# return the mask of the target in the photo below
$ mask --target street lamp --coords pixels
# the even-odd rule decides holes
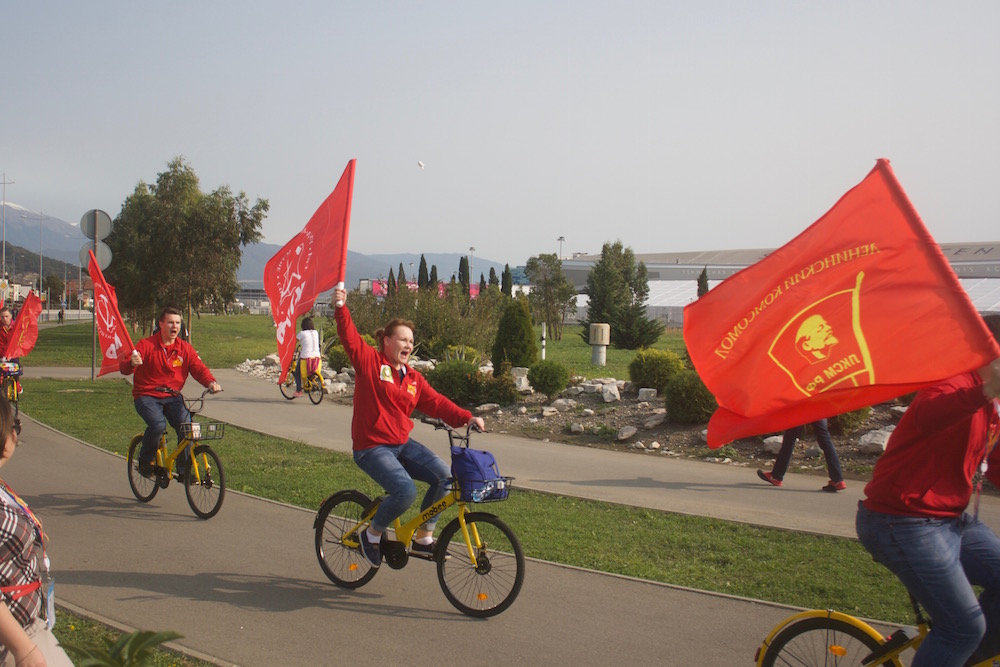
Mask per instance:
[[[2,254],[2,263],[3,277],[5,280],[7,276],[6,265],[6,185],[15,183],[12,181],[7,181],[5,171],[2,176],[3,194],[3,211],[2,215],[3,219],[3,237],[2,241],[3,245]]]
[[[469,269],[469,285],[471,290],[471,285],[474,279],[474,268],[473,264],[474,258],[475,247],[470,246],[469,250],[470,254]]]
[[[558,259],[562,260],[562,245],[565,240],[565,236],[560,236],[557,240],[559,244],[559,255]]]

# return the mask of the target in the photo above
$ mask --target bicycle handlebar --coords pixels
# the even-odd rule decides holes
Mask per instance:
[[[174,396],[179,396],[184,401],[186,409],[193,415],[199,413],[203,410],[205,397],[210,394],[219,393],[224,390],[219,389],[219,392],[214,392],[209,388],[204,389],[199,398],[187,398],[181,393],[183,392],[164,386],[154,387],[154,391],[170,394]],[[198,406],[196,410],[195,405]]]
[[[483,432],[471,420],[466,426],[464,435],[457,429],[454,428],[442,420],[437,418],[424,417],[420,420],[425,424],[432,425],[437,430],[447,430],[450,443],[457,439],[463,443],[465,447],[468,447],[472,431],[479,433]]]

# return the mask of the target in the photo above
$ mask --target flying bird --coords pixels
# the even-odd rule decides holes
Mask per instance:
[[[419,168],[422,169],[424,168],[424,164],[422,161],[418,161],[417,163]]]

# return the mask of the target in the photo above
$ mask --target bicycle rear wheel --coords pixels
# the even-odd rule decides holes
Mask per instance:
[[[368,527],[360,522],[373,501],[364,494],[355,490],[346,490],[334,494],[321,507],[315,521],[315,550],[322,570],[331,581],[340,587],[353,589],[361,587],[372,579],[377,571],[359,551],[357,545],[357,532]]]
[[[159,488],[156,477],[146,477],[138,473],[139,455],[142,444],[142,440],[143,436],[141,434],[135,436],[130,443],[128,450],[127,465],[128,463],[128,476],[129,484],[133,493],[138,500],[142,502],[148,502],[155,496]]]
[[[840,667],[860,667],[864,659],[880,646],[880,642],[859,627],[838,619],[819,617],[800,620],[790,625],[779,633],[768,648],[761,662],[761,667],[783,667],[793,665],[801,667],[836,665]],[[899,667],[899,661],[894,659],[879,664]]]
[[[465,518],[470,540],[467,545],[458,518],[449,523],[441,533],[436,553],[438,578],[442,589],[449,602],[463,613],[475,617],[488,617],[496,615],[507,609],[517,597],[524,579],[525,561],[522,547],[515,533],[499,517],[486,513],[468,513]],[[475,565],[470,557],[470,548],[475,557]]]
[[[319,404],[323,399],[324,392],[323,381],[319,374],[315,374],[310,375],[308,380],[309,384],[309,388],[308,393],[310,401],[314,404]]]
[[[194,513],[200,518],[207,519],[216,515],[221,507],[225,494],[225,479],[221,461],[215,452],[208,445],[199,445],[194,448],[191,464],[187,471],[188,480],[185,484],[185,490],[188,502]]]
[[[284,382],[280,383],[279,386],[281,393],[287,400],[291,400],[294,398],[295,388],[295,380],[293,371],[294,363],[287,373]]]

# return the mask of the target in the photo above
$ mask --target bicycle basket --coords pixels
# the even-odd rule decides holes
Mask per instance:
[[[183,438],[194,440],[208,440],[221,439],[224,434],[225,423],[221,422],[190,422],[181,424],[181,431]]]
[[[453,478],[458,482],[461,500],[467,502],[493,502],[507,499],[512,478],[500,475],[495,458],[490,452],[457,446],[451,446]]]
[[[5,376],[19,376],[23,374],[19,363],[8,361],[0,363],[0,371]]]

